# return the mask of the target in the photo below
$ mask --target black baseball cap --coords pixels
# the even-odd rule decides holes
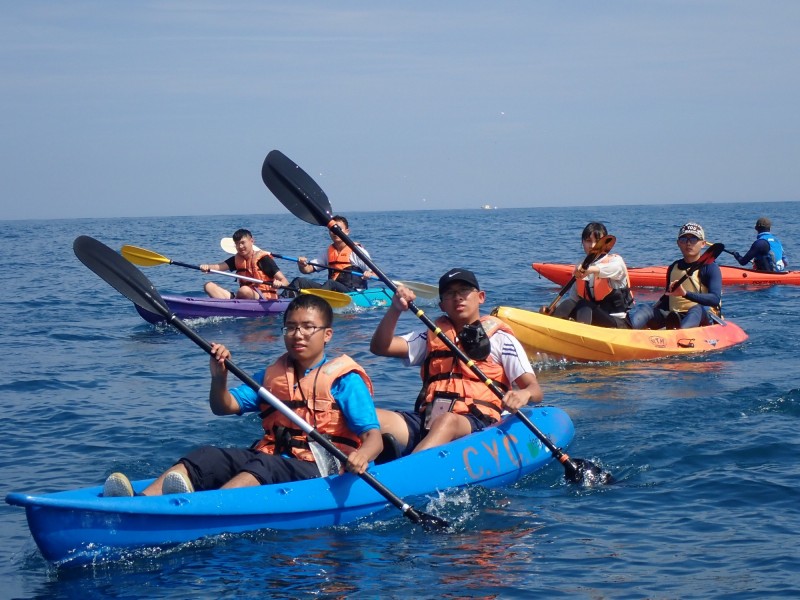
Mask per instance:
[[[439,293],[440,298],[444,292],[453,282],[458,281],[468,284],[478,290],[480,289],[477,279],[473,272],[460,268],[453,268],[442,276],[439,281]]]

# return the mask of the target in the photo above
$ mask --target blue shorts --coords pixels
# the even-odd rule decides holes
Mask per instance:
[[[263,485],[315,478],[321,476],[316,463],[278,455],[268,454],[250,449],[228,448],[221,448],[210,446],[205,446],[194,450],[178,461],[185,466],[196,491],[218,489],[236,475],[243,472],[251,474]]]
[[[418,412],[395,411],[404,418],[408,429],[408,443],[402,451],[401,456],[408,456],[413,450],[422,440],[427,432],[423,431],[422,427],[424,415]],[[487,426],[482,420],[471,414],[461,414],[470,422],[471,433],[482,430]]]

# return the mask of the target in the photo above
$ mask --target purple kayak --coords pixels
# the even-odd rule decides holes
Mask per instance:
[[[193,297],[164,295],[162,297],[172,313],[182,319],[209,317],[246,317],[255,318],[271,314],[283,313],[291,301],[290,297],[271,300],[227,299],[220,299],[205,297]],[[153,313],[135,305],[136,311],[147,321],[154,324],[165,321],[163,316]]]

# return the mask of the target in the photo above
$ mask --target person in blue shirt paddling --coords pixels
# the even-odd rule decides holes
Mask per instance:
[[[275,363],[253,375],[263,386],[347,454],[346,464],[332,468],[333,457],[247,385],[228,390],[225,360],[230,358],[230,351],[222,344],[212,344],[209,404],[215,416],[259,412],[264,430],[264,436],[247,449],[205,446],[190,452],[143,490],[143,496],[253,486],[314,478],[342,470],[362,474],[384,448],[372,395],[372,384],[362,367],[345,354],[329,360],[324,348],[333,335],[331,306],[321,298],[311,295],[302,295],[292,300],[284,315],[284,343],[287,351]],[[129,479],[121,473],[112,473],[104,484],[104,496],[132,496],[133,492]]]
[[[757,233],[757,238],[744,256],[735,251],[733,255],[740,265],[746,265],[752,262],[754,270],[768,272],[782,272],[788,270],[788,263],[781,243],[771,232],[771,220],[766,217],[760,217],[755,224],[755,229]]]
[[[673,263],[667,268],[666,292],[656,304],[638,303],[627,315],[633,329],[659,329],[663,327],[670,329],[683,329],[700,326],[710,325],[714,319],[711,313],[718,314],[721,306],[722,278],[719,266],[714,262],[704,264],[694,271],[681,284],[677,283],[699,259],[704,247],[705,237],[703,228],[698,223],[686,223],[679,231],[677,243],[683,257]]]

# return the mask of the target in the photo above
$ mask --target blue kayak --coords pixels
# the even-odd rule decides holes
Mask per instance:
[[[37,495],[10,493],[5,497],[8,504],[25,507],[30,531],[45,559],[58,563],[80,564],[101,559],[112,560],[140,548],[164,548],[218,534],[248,532],[262,529],[289,530],[326,527],[345,524],[378,512],[385,518],[403,518],[398,510],[388,504],[385,498],[360,478],[351,473],[295,482],[244,488],[147,497],[103,498],[101,486]],[[487,487],[507,485],[542,468],[554,459],[552,454],[518,418],[507,415],[500,423],[445,445],[372,467],[370,471],[378,481],[407,502],[425,503],[424,496],[444,490],[477,484]],[[563,410],[552,406],[523,409],[537,427],[558,447],[565,448],[574,436],[573,423]],[[142,491],[152,480],[133,481],[135,491]]]
[[[280,298],[273,300],[221,299],[206,297],[198,297],[163,295],[162,297],[172,313],[182,319],[212,317],[246,317],[255,318],[277,313],[284,312],[292,298]],[[353,306],[366,308],[387,306],[390,302],[393,292],[389,288],[377,287],[347,293]],[[137,311],[143,319],[151,323],[157,323],[165,321],[162,316],[135,305]]]

